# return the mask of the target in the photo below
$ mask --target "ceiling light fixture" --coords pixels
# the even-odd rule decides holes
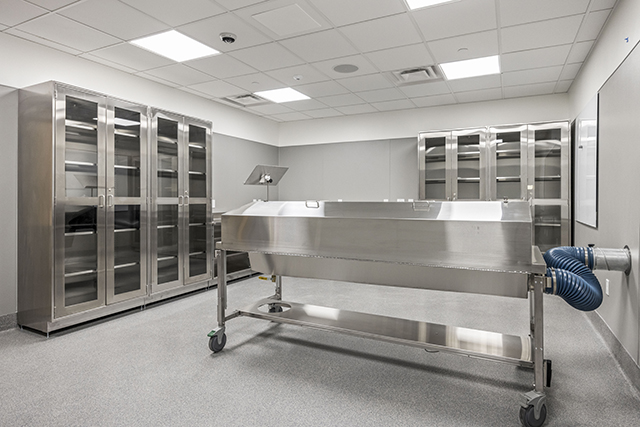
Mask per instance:
[[[291,88],[283,88],[279,89],[256,92],[253,94],[269,100],[276,103],[281,103],[302,100],[310,99],[309,97]]]
[[[409,9],[414,10],[422,8],[450,2],[455,1],[460,1],[458,0],[406,0]]]
[[[205,45],[174,30],[171,30],[166,32],[130,41],[131,45],[132,44],[162,56],[164,56],[177,62],[181,62],[203,57],[219,54],[220,52]]]
[[[499,55],[468,60],[439,64],[447,80],[452,80],[500,73]]]

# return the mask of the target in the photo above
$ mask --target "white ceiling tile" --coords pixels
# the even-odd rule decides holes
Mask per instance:
[[[288,86],[291,86],[295,84],[320,82],[330,80],[328,77],[310,65],[306,64],[266,72],[266,74],[278,80]],[[295,80],[293,76],[298,76],[300,80]]]
[[[60,8],[67,5],[80,1],[81,0],[26,0],[29,2],[44,8],[52,11]]]
[[[28,20],[47,13],[47,10],[21,0],[0,0],[0,7],[2,11],[0,14],[0,23],[10,27],[17,25]]]
[[[334,29],[301,36],[280,41],[282,45],[294,53],[308,62],[313,62],[356,54],[359,53],[338,31]]]
[[[287,107],[297,111],[304,111],[305,113],[310,110],[325,109],[328,107],[319,101],[312,99],[304,100],[286,103]]]
[[[553,66],[555,67],[550,67],[517,71],[505,73],[503,73],[502,79],[504,86],[524,85],[528,84],[557,81],[563,68],[562,66]]]
[[[211,96],[221,98],[229,96],[245,94],[247,92],[243,89],[238,87],[221,80],[207,82],[191,85],[189,87],[196,90]]]
[[[437,63],[444,63],[496,55],[500,53],[498,41],[498,32],[494,30],[473,34],[460,36],[429,42],[427,44]]]
[[[602,10],[600,11],[592,12],[587,15],[578,33],[577,42],[580,42],[590,40],[595,40],[599,34],[610,13],[610,10]]]
[[[605,9],[609,9],[613,8],[617,0],[591,0],[591,11],[593,11]]]
[[[107,60],[107,59],[96,56],[91,53],[87,53],[80,55],[80,57],[114,68],[133,74],[137,73],[138,71],[132,68]]]
[[[433,7],[417,10],[412,13],[418,25],[426,40],[432,40],[495,29],[497,28],[496,15],[495,0],[464,0],[460,1],[448,3]]]
[[[459,102],[463,103],[484,101],[491,100],[502,99],[502,89],[496,88],[492,89],[487,89],[476,91],[465,92],[457,93],[455,96]]]
[[[452,104],[456,103],[456,101],[452,94],[447,94],[443,95],[430,96],[426,97],[412,98],[411,101],[418,107],[430,107],[435,106]]]
[[[586,58],[590,51],[595,41],[587,41],[585,42],[575,43],[572,47],[567,59],[567,63],[583,62]]]
[[[574,63],[576,64],[571,64],[565,65],[560,75],[559,80],[571,80],[575,78],[580,70],[582,66],[582,63]]]
[[[259,3],[265,0],[217,0],[215,1],[229,10],[233,10],[242,8]]]
[[[571,86],[573,82],[573,80],[562,80],[558,82],[557,83],[555,89],[555,93],[564,93],[568,91]]]
[[[515,25],[532,22],[585,13],[589,4],[589,0],[538,0],[534,1],[512,0],[499,0],[499,6],[501,25],[505,27]]]
[[[148,74],[144,72],[141,72],[135,75],[150,80],[175,88],[177,88],[181,86],[182,85],[169,81],[166,80],[156,76]]]
[[[90,26],[106,33],[125,40],[129,40],[170,29],[170,27],[151,17],[135,9],[116,0],[89,0],[72,5],[59,12],[60,14]]]
[[[183,87],[176,88],[182,91],[190,93],[204,98],[213,100],[217,102],[223,103],[226,105],[233,106],[231,107],[237,108],[238,106],[223,99],[216,99],[209,95],[206,95],[202,92],[189,87],[182,86]]]
[[[370,74],[372,75],[359,76],[341,79],[337,81],[343,86],[353,92],[357,92],[380,89],[389,88],[393,87],[393,84],[381,74]]]
[[[362,21],[369,20],[397,13],[405,12],[406,10],[402,2],[397,0],[394,1],[386,0],[310,0],[312,4],[336,26],[340,26]]]
[[[407,99],[401,99],[403,100],[398,100],[382,102],[377,102],[370,104],[374,107],[379,111],[388,111],[408,109],[414,109],[415,105],[411,101]]]
[[[286,105],[273,103],[271,104],[263,105],[252,107],[247,107],[248,110],[256,111],[262,114],[269,114],[267,115],[276,114],[281,114],[294,112],[285,106]]]
[[[234,13],[251,25],[255,26],[259,30],[276,40],[283,38],[321,30],[333,27],[320,13],[305,0],[271,0],[263,2],[235,11]]]
[[[452,92],[444,81],[436,81],[434,82],[429,82],[421,84],[406,86],[398,88],[410,98],[414,98],[428,96],[447,94]]]
[[[255,73],[246,75],[229,78],[224,80],[234,85],[242,88],[247,92],[252,93],[254,92],[281,88],[285,87],[282,83],[263,73]]]
[[[532,96],[542,95],[549,94],[553,93],[556,85],[555,81],[549,83],[541,83],[537,84],[507,87],[504,88],[504,94],[505,98],[510,98]]]
[[[544,21],[505,28],[501,29],[502,53],[505,53],[524,50],[573,43],[583,18],[582,14],[573,16]]]
[[[261,71],[268,71],[276,69],[298,65],[305,62],[296,56],[277,43],[271,43],[263,45],[248,48],[228,53],[233,57]]]
[[[325,74],[334,79],[345,78],[345,77],[370,74],[377,72],[376,68],[372,66],[370,62],[362,55],[355,55],[353,56],[345,57],[323,61],[313,63],[313,66],[317,68]],[[358,70],[352,73],[341,73],[334,71],[333,67],[345,64],[349,64],[357,66]]]
[[[213,76],[220,79],[256,73],[257,70],[226,54],[221,54],[184,62],[183,64]]]
[[[461,92],[493,88],[501,87],[502,82],[501,75],[497,74],[496,75],[492,75],[453,80],[448,82],[449,86],[453,92]]]
[[[337,110],[344,114],[349,115],[358,114],[362,114],[378,112],[374,107],[369,104],[363,104],[359,105],[354,105],[348,106],[336,107]]]
[[[152,69],[145,72],[148,74],[163,79],[176,84],[179,86],[188,86],[213,80],[213,77],[189,67],[181,64],[168,65],[169,66]]]
[[[318,98],[319,101],[331,107],[339,107],[351,105],[364,104],[363,100],[357,96],[353,94],[343,94],[341,95],[336,95]]]
[[[340,116],[344,115],[340,112],[334,109],[330,108],[326,108],[324,109],[314,110],[305,112],[305,114],[313,118],[321,118],[334,117]]]
[[[367,52],[418,43],[422,41],[421,37],[416,30],[407,14],[401,14],[359,23],[340,28],[340,30],[361,52]]]
[[[221,52],[229,52],[270,42],[272,40],[243,21],[232,13],[226,13],[188,24],[176,28],[176,30],[201,42]],[[221,39],[219,34],[224,32],[228,32],[236,35],[236,41],[232,44],[224,43]]]
[[[290,121],[307,120],[311,118],[303,113],[297,112],[291,112],[293,113],[289,113],[270,115],[270,119],[271,118],[281,121]]]
[[[120,40],[64,17],[54,14],[50,14],[19,25],[15,28],[75,49],[80,51],[85,52],[115,44],[120,42]]]
[[[392,71],[424,66],[433,65],[434,61],[423,43],[372,52],[365,55],[380,71]]]
[[[169,59],[152,53],[127,43],[120,43],[122,44],[90,52],[95,56],[132,68],[138,71],[142,71],[176,63]]]
[[[382,89],[370,91],[360,92],[359,91],[358,96],[369,103],[391,101],[395,100],[406,99],[406,95],[397,89],[395,88],[389,88],[387,89]]]
[[[17,37],[32,41],[36,43],[56,49],[73,55],[77,55],[82,54],[82,50],[75,49],[55,42],[48,39],[37,36],[20,30],[15,28],[10,28],[5,31],[6,35],[7,34],[13,35]]]
[[[501,57],[501,68],[502,72],[514,71],[532,68],[537,68],[558,65],[564,65],[568,58],[569,52],[572,48],[571,44],[530,50],[504,54]]]
[[[326,82],[316,83],[294,86],[295,89],[308,96],[312,98],[316,98],[328,96],[335,95],[345,94],[349,92],[348,90],[339,84],[334,81],[328,81]]]
[[[120,0],[123,2],[169,25],[174,27],[220,14],[225,13],[225,9],[208,0],[190,0],[170,1],[144,0]]]
[[[10,28],[2,24],[0,24],[0,31],[2,31],[8,28]]]

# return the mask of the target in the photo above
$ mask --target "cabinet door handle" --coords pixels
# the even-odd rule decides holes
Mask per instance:
[[[111,194],[110,193],[107,197],[107,205],[108,207],[112,207],[113,205],[113,197],[115,197]]]
[[[101,193],[98,197],[98,207],[100,208],[104,208],[105,204],[104,206],[105,196],[102,194]]]
[[[186,195],[184,197],[184,204],[187,205],[189,204],[189,197],[190,196]]]
[[[183,196],[178,196],[178,205],[181,206],[183,205]]]

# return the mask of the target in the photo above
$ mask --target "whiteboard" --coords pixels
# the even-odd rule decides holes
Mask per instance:
[[[575,220],[591,227],[597,228],[597,211],[598,165],[598,94],[595,95],[575,120],[575,150],[574,154],[575,164],[574,174],[575,190]]]

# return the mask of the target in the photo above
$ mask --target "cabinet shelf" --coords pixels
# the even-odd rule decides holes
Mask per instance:
[[[177,175],[178,173],[178,171],[177,170],[169,169],[157,169],[158,174],[164,174]]]
[[[157,262],[169,261],[170,260],[177,259],[178,257],[177,255],[173,255],[171,256],[167,256],[159,257],[157,258]]]
[[[140,136],[138,131],[127,130],[119,129],[115,129],[114,134],[118,136],[123,136],[131,138],[139,138],[139,136]]]
[[[115,233],[119,233],[134,232],[139,231],[139,229],[137,228],[125,228],[123,229],[115,229],[114,231]]]
[[[75,277],[85,275],[98,273],[97,272],[96,270],[81,270],[83,271],[78,271],[67,273],[65,273],[64,277],[67,278]]]
[[[139,263],[137,262],[129,262],[131,263],[127,263],[116,265],[114,265],[114,270],[131,267],[139,265]]]
[[[158,224],[157,229],[168,229],[177,228],[177,225],[175,224],[170,224],[166,225],[159,225]]]
[[[204,150],[206,150],[206,147],[203,146],[198,144],[190,143],[187,145],[191,148],[199,149]]]
[[[95,231],[81,231],[77,232],[65,232],[65,237],[66,237],[87,236],[96,234]]]
[[[206,226],[206,223],[189,223],[190,228],[191,227],[196,226]]]
[[[158,135],[157,138],[157,142],[161,143],[177,145],[178,143],[177,139],[172,138]]]
[[[85,122],[66,119],[65,122],[65,126],[73,128],[81,129],[86,130],[96,131],[98,127],[97,123],[91,122]]]
[[[443,177],[442,179],[438,178],[429,178],[425,180],[425,183],[430,184],[432,184],[445,183],[445,179]]]
[[[561,180],[561,176],[559,175],[553,175],[549,176],[537,176],[535,177],[535,181],[559,181]]]
[[[513,176],[509,176],[507,177],[497,177],[496,180],[498,182],[520,182],[520,177]]]
[[[115,170],[116,169],[131,170],[140,170],[140,167],[135,166],[121,165],[114,165]]]
[[[189,175],[193,175],[206,176],[206,173],[205,172],[195,171],[189,171]]]
[[[561,227],[561,224],[559,223],[546,223],[540,222],[542,223],[534,223],[534,226],[539,227]]]
[[[478,183],[480,182],[480,178],[478,177],[468,177],[462,178],[464,177],[458,177],[457,181],[460,183]]]

